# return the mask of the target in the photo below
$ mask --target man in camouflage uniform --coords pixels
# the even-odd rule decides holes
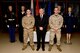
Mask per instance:
[[[53,40],[55,37],[56,34],[57,42],[57,49],[60,51],[62,51],[60,47],[60,43],[61,35],[61,28],[63,24],[63,18],[60,14],[59,16],[59,10],[56,6],[54,9],[54,14],[50,16],[49,21],[49,25],[51,29],[50,30],[50,34],[49,47],[49,51],[51,51],[53,44],[54,43]]]
[[[27,15],[25,15],[22,19],[22,24],[24,32],[23,31],[23,36],[24,42],[22,50],[25,50],[27,47],[28,40],[27,42],[28,36],[30,40],[30,45],[32,49],[33,50],[34,50],[34,46],[33,37],[33,28],[35,23],[35,19],[34,18],[31,14],[31,12],[28,8],[28,10],[26,10]]]

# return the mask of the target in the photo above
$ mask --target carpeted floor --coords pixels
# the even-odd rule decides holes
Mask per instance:
[[[48,47],[48,43],[44,44],[46,45],[45,50],[46,51],[42,51],[42,49],[41,49],[38,51],[36,51],[36,44],[35,45],[35,50],[33,51],[32,51],[30,46],[28,46],[23,52],[22,50],[22,46],[23,44],[19,42],[18,37],[18,33],[16,33],[16,42],[14,43],[10,43],[9,40],[9,34],[7,33],[0,32],[0,53],[80,53],[80,33],[79,32],[75,33],[72,34],[72,45],[68,45],[64,44],[65,38],[65,34],[62,34],[61,44],[62,52],[59,52],[56,47],[56,45],[53,46],[52,51],[49,52],[48,49],[49,45]]]

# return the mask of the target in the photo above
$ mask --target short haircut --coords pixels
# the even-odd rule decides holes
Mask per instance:
[[[53,8],[56,9],[54,8],[60,9],[58,7]]]

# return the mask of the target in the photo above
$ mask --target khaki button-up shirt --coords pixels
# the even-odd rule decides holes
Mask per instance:
[[[32,29],[34,27],[35,21],[34,17],[32,16],[26,17],[28,16],[24,16],[22,20],[22,25],[24,29]]]
[[[62,16],[58,14],[59,15],[54,15],[54,14],[50,16],[49,21],[49,25],[51,29],[56,29],[54,28],[60,29],[62,27],[63,23],[63,17]]]

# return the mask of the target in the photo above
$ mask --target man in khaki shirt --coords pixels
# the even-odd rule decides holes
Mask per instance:
[[[29,9],[27,10],[26,11],[27,14],[23,17],[22,21],[23,31],[24,29],[23,36],[24,42],[22,50],[25,50],[27,46],[28,41],[27,40],[29,36],[30,41],[30,45],[32,49],[33,50],[34,50],[34,46],[33,37],[33,28],[35,23],[35,19],[34,18],[31,14],[31,11]]]
[[[59,16],[59,10],[56,6],[54,9],[54,14],[50,16],[49,21],[50,31],[50,35],[49,46],[49,50],[50,52],[54,43],[53,40],[55,37],[56,34],[57,42],[57,49],[60,51],[62,51],[60,47],[60,43],[61,35],[61,28],[63,24],[63,18],[60,14]]]

